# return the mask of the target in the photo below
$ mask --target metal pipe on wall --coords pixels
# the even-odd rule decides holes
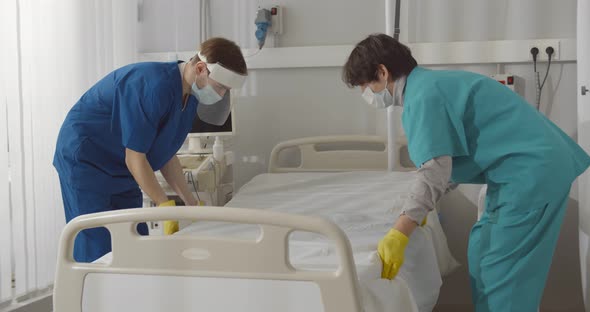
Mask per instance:
[[[399,156],[395,145],[396,141],[396,136],[395,111],[394,106],[387,107],[387,135],[388,157],[388,171],[394,171],[395,166],[398,161]],[[385,0],[385,33],[390,36],[395,37],[397,40],[399,37],[399,22],[400,0]]]

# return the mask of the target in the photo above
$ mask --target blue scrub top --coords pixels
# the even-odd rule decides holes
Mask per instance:
[[[408,138],[409,151],[412,161],[418,166],[435,157],[446,155],[453,156],[452,182],[461,183],[486,183],[495,186],[509,186],[501,188],[505,198],[520,198],[530,204],[536,199],[542,200],[553,195],[561,196],[560,192],[590,165],[590,156],[566,134],[517,94],[491,78],[474,73],[459,71],[434,71],[416,67],[407,78],[404,96],[403,126]]]
[[[81,97],[68,114],[62,126],[59,134],[53,163],[61,177],[66,179],[70,185],[78,189],[104,193],[116,193],[139,187],[125,164],[125,147],[145,154],[154,171],[159,170],[172,158],[182,145],[192,126],[196,113],[198,102],[194,96],[189,96],[187,106],[183,109],[181,76],[177,62],[158,63],[148,62],[128,65],[112,72],[98,82]]]

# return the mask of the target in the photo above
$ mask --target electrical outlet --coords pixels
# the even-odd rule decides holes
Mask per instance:
[[[541,61],[544,62],[548,61],[548,56],[545,50],[549,47],[551,47],[555,50],[552,56],[552,60],[559,60],[560,43],[559,40],[531,40],[526,51],[529,60],[532,60],[532,55],[530,51],[533,47],[537,47],[539,49],[539,53],[537,56],[537,62]]]

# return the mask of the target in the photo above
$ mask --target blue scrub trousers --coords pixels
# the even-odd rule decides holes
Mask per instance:
[[[468,249],[468,259],[473,301],[477,312],[500,311],[536,312],[539,307],[556,244],[569,198],[569,187],[560,195],[543,203],[535,204],[531,207],[515,207],[508,201],[498,199],[499,189],[488,189],[486,200],[486,211],[472,229]]]
[[[104,194],[91,192],[77,189],[66,183],[60,177],[60,183],[66,219],[67,222],[80,215],[121,209],[142,207],[142,193],[138,188],[119,193],[111,194]],[[111,251],[111,243],[110,234],[107,229],[102,227],[100,228],[87,229],[80,232],[75,239],[74,252],[74,259],[78,262],[92,262]],[[140,235],[148,235],[148,229],[146,223],[140,223],[137,228]]]

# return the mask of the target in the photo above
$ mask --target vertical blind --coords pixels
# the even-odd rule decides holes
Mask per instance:
[[[30,297],[51,288],[54,278],[58,239],[65,222],[58,177],[52,165],[52,161],[57,135],[65,115],[83,93],[98,80],[115,68],[136,61],[135,30],[137,19],[137,1],[97,0],[88,1],[68,0],[2,0],[0,4],[0,101],[0,306],[12,301]]]

